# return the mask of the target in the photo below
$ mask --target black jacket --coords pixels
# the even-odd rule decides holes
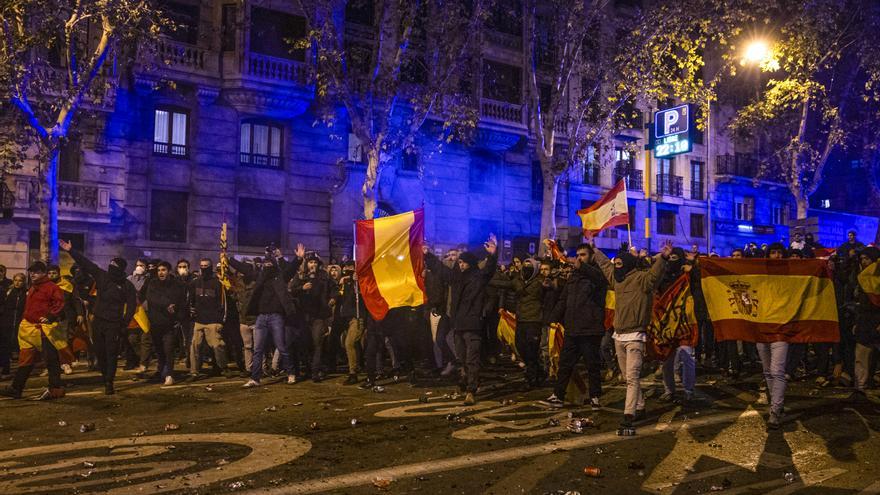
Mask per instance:
[[[179,280],[170,277],[164,281],[155,278],[147,281],[143,290],[143,298],[147,306],[147,313],[151,326],[168,328],[173,326],[181,320],[187,309],[187,290]],[[175,307],[173,313],[169,313],[168,308],[172,303]]]
[[[543,322],[544,318],[543,308],[545,289],[543,284],[544,278],[536,273],[535,275],[528,280],[524,280],[520,272],[515,272],[512,278],[504,277],[495,277],[490,281],[490,285],[495,288],[514,291],[517,297],[516,310],[517,322],[525,322],[532,323]]]
[[[245,315],[255,316],[259,314],[258,308],[262,293],[266,290],[274,291],[279,300],[284,312],[284,316],[289,318],[296,314],[296,307],[287,290],[287,283],[293,278],[302,262],[300,258],[296,258],[289,264],[282,259],[278,258],[278,268],[275,273],[269,274],[264,270],[257,271],[253,265],[241,262],[231,257],[228,262],[234,269],[245,276],[245,281],[255,280],[254,288],[247,305]]]
[[[319,268],[315,274],[304,273],[296,277],[293,286],[293,293],[297,298],[302,309],[302,313],[312,319],[324,319],[329,318],[332,314],[329,304],[330,299],[334,296],[337,290],[334,282],[327,273]],[[304,284],[312,282],[312,287],[307,290],[303,289]]]
[[[2,307],[0,307],[0,329],[15,335],[22,317],[25,305],[27,293],[26,287],[20,288],[11,288],[7,291],[4,291],[4,297]]]
[[[359,290],[355,281],[349,276],[339,285],[339,290],[336,296],[336,316],[342,320],[348,320],[358,316],[358,311],[361,318],[365,318],[367,314],[363,299],[359,294]]]
[[[602,272],[594,265],[582,264],[579,268],[572,270],[571,274],[561,293],[549,319],[552,322],[562,322],[566,335],[579,336],[600,336],[604,334],[604,311],[605,301],[608,285]]]
[[[494,273],[497,263],[497,256],[489,255],[485,262],[484,268],[471,267],[465,272],[444,266],[437,257],[428,252],[425,257],[425,261],[429,269],[436,273],[440,273],[444,280],[451,288],[451,308],[450,317],[452,328],[456,331],[469,331],[482,330],[483,324],[486,289],[489,280]]]
[[[192,298],[192,306],[194,310],[193,322],[201,324],[214,324],[223,323],[226,318],[226,299],[225,290],[219,279],[213,275],[207,279],[201,277],[195,278],[190,284],[190,294]]]
[[[136,292],[133,284],[124,277],[120,278],[114,278],[107,271],[100,268],[78,251],[72,249],[69,253],[85,272],[92,276],[95,281],[97,295],[93,313],[95,318],[111,323],[117,323],[124,326],[130,322],[136,310],[137,304]]]

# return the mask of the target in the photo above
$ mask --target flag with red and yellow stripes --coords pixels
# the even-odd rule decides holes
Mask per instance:
[[[723,259],[701,258],[701,284],[717,340],[738,340],[764,343],[782,341],[793,343],[838,342],[840,338],[836,298],[831,275],[825,260],[811,259]]]
[[[420,306],[425,303],[424,264],[423,246],[424,242],[424,213],[423,208],[398,215],[356,222],[356,269],[360,290],[367,308],[373,318],[378,321],[383,319],[391,308]]]
[[[880,262],[875,261],[860,272],[857,277],[859,285],[872,304],[876,306],[880,306]]]

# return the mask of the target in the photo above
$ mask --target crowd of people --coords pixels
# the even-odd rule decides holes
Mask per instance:
[[[0,379],[13,381],[1,394],[20,399],[36,364],[43,362],[49,383],[40,399],[64,397],[64,378],[79,361],[101,375],[105,394],[113,394],[119,359],[135,378],[164,385],[211,376],[240,377],[244,388],[261,387],[269,376],[289,384],[346,374],[343,384],[375,390],[381,381],[447,380],[458,383],[466,405],[475,404],[483,366],[505,362],[521,367],[527,389],[553,388],[543,405],[553,408],[564,407],[568,385],[582,358],[586,369],[586,404],[601,409],[602,383],[617,380],[627,388],[621,428],[632,428],[646,413],[640,378],[653,369],[665,389],[657,400],[694,405],[701,400],[695,392],[696,372],[707,369],[734,381],[751,372],[763,372],[767,393],[760,399],[769,405],[768,427],[778,427],[783,418],[785,386],[789,380],[812,379],[820,385],[852,386],[859,395],[874,384],[875,350],[880,349],[880,312],[856,280],[859,273],[880,258],[879,248],[862,244],[851,231],[847,242],[833,251],[824,249],[809,235],[794,234],[790,244],[750,245],[731,251],[730,258],[828,258],[834,281],[840,325],[840,343],[801,344],[716,341],[700,284],[700,252],[664,245],[656,255],[624,245],[615,253],[606,253],[591,243],[580,244],[571,259],[524,257],[499,265],[493,236],[477,252],[453,248],[440,257],[424,247],[426,303],[420,307],[392,308],[381,322],[372,320],[360,295],[354,261],[325,264],[321,257],[299,245],[290,257],[271,246],[261,258],[201,258],[195,270],[187,260],[138,259],[129,272],[127,260],[117,257],[101,268],[63,240],[59,247],[74,259],[68,276],[56,265],[37,261],[10,280],[0,265]],[[671,353],[652,367],[647,334],[655,298],[683,274],[689,274],[699,335],[678,341]],[[564,339],[554,364],[549,331],[555,323],[564,328]],[[515,339],[500,338],[499,322],[507,313],[515,320]],[[608,320],[606,299],[611,289],[616,300],[613,321]],[[17,351],[17,368],[11,365]]]

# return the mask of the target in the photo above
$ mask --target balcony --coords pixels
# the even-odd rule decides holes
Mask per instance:
[[[110,222],[110,188],[102,185],[93,185],[69,182],[58,182],[58,195],[59,215],[62,219],[87,220],[89,215],[100,216],[100,220],[104,222]],[[39,183],[35,177],[17,176],[15,180],[15,202],[16,216],[28,218],[39,218],[39,203],[38,199]]]
[[[206,73],[217,76],[216,67],[211,67],[209,63],[208,51],[189,44],[168,39],[160,39],[157,45],[158,54],[162,62],[169,68],[188,72],[192,71]]]
[[[656,190],[658,195],[664,196],[683,197],[683,177],[679,176],[661,174],[657,174],[656,179]]]
[[[524,108],[522,104],[509,103],[483,98],[481,101],[481,117],[489,121],[494,121],[499,123],[512,124],[524,127]]]
[[[616,167],[614,170],[614,184],[624,179],[627,190],[630,191],[643,192],[643,174],[642,170],[627,168]]]
[[[115,103],[116,89],[114,82],[115,77],[112,60],[105,61],[99,74],[93,81],[85,95],[84,102],[84,107],[91,110],[108,111],[112,109]],[[38,65],[33,68],[34,75],[33,79],[40,82],[41,95],[51,97],[64,97],[68,87],[68,76],[66,68],[43,65]]]
[[[246,75],[256,78],[268,81],[282,83],[289,83],[303,86],[309,83],[310,72],[308,67],[305,63],[293,60],[255,53],[249,53],[247,56],[245,71]]]
[[[498,32],[488,28],[485,32],[486,40],[492,45],[513,51],[522,52],[523,46],[522,37],[505,33]]]
[[[276,169],[281,167],[281,157],[262,154],[240,152],[240,163],[243,165],[255,166],[259,167],[272,168]]]
[[[589,164],[584,167],[583,184],[588,185],[592,185],[596,186],[600,185],[600,167],[594,164],[589,166]]]
[[[744,153],[737,153],[734,155],[718,155],[716,162],[716,175],[721,176],[735,176],[753,178],[757,175],[759,169],[758,165],[758,161],[753,155]]]

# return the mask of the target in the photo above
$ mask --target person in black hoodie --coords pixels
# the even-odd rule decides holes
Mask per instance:
[[[226,346],[222,334],[222,329],[226,316],[227,309],[225,289],[220,281],[214,276],[212,260],[203,257],[200,261],[200,276],[191,282],[190,287],[193,299],[192,304],[192,313],[194,324],[194,330],[192,344],[190,351],[190,378],[195,379],[198,375],[201,365],[201,356],[200,349],[204,341],[211,348],[214,354],[215,363],[221,372],[225,373],[228,379],[234,376],[227,368]]]
[[[297,381],[292,366],[286,343],[285,328],[285,318],[290,318],[296,315],[296,306],[287,291],[287,283],[293,278],[302,262],[305,251],[303,244],[298,244],[295,257],[292,263],[286,263],[278,249],[268,249],[259,272],[252,266],[230,257],[229,262],[234,269],[244,275],[246,281],[256,279],[254,289],[245,311],[245,316],[255,316],[254,333],[255,344],[251,369],[251,378],[244,384],[244,388],[260,387],[267,341],[271,340],[279,351],[282,367],[288,372],[287,384],[293,384]]]
[[[0,308],[0,377],[10,375],[11,357],[12,353],[17,347],[17,333],[24,309],[27,295],[26,278],[23,273],[18,273],[13,277],[11,285],[8,290],[3,290],[3,302]]]
[[[327,322],[331,315],[331,310],[329,304],[335,293],[334,283],[326,271],[322,270],[322,261],[318,256],[313,255],[308,258],[305,271],[296,278],[293,288],[293,293],[298,299],[302,307],[305,327],[310,331],[312,351],[311,374],[313,381],[318,382],[322,381],[324,377],[322,358],[324,347],[324,341],[329,332]]]
[[[496,250],[497,242],[493,235],[483,246],[489,256],[481,263],[472,252],[461,252],[456,268],[449,268],[442,264],[438,258],[429,252],[427,246],[423,247],[427,268],[442,275],[451,288],[450,319],[455,338],[456,354],[462,362],[460,389],[466,390],[465,405],[475,405],[475,395],[479,385],[480,353],[485,304],[486,288],[495,271],[497,264]]]
[[[93,311],[94,319],[92,325],[94,349],[105,386],[105,394],[110,395],[115,394],[114,383],[121,336],[126,335],[126,329],[133,316],[137,306],[136,291],[131,282],[126,279],[126,261],[118,257],[112,259],[107,270],[103,270],[77,250],[73,249],[70,242],[61,240],[59,244],[62,250],[67,251],[80,267],[94,279],[97,295]]]
[[[159,261],[157,268],[156,277],[148,280],[142,290],[141,300],[145,301],[148,318],[150,322],[150,335],[158,358],[156,375],[153,381],[160,381],[167,385],[173,385],[174,344],[177,331],[175,327],[180,323],[187,307],[187,294],[185,286],[171,275],[172,266],[167,261]]]
[[[608,285],[602,272],[593,262],[594,250],[589,244],[581,244],[577,249],[574,267],[549,317],[549,322],[562,323],[565,331],[554,393],[541,403],[554,408],[561,408],[564,404],[566,388],[579,359],[582,355],[586,362],[590,403],[593,410],[600,409],[599,398],[601,394],[601,343],[604,335],[605,301]]]

